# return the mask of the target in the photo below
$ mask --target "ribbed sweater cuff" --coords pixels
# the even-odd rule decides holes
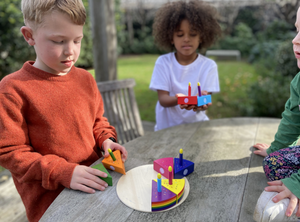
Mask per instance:
[[[61,168],[63,169],[58,179],[58,182],[64,186],[64,187],[69,188],[70,188],[70,185],[73,174],[75,167],[79,164],[73,163],[67,163],[69,164],[65,164],[67,165]]]

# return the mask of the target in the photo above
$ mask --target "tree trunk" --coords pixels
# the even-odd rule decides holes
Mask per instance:
[[[114,0],[89,0],[90,15],[92,31],[93,47],[94,65],[96,81],[98,82],[100,81],[117,80],[117,42],[115,22],[114,13]]]

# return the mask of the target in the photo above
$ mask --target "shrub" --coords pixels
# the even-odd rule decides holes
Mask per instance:
[[[19,29],[24,25],[23,21],[23,17],[21,11],[20,0],[1,0],[0,3],[0,78],[1,80],[4,76],[20,69],[25,61],[30,60],[34,60],[35,56],[33,47],[30,47],[24,39]]]
[[[250,63],[254,63],[261,60],[262,58],[264,59],[268,57],[274,57],[278,48],[284,40],[285,41],[292,41],[290,40],[294,38],[294,35],[292,31],[294,27],[290,24],[284,21],[275,20],[274,22],[270,23],[270,25],[266,27],[266,29],[257,33],[257,39],[258,41],[251,50],[249,55],[248,60]],[[278,64],[278,57],[276,60],[276,64]],[[292,46],[288,50],[292,51]],[[290,54],[289,52],[286,53]]]
[[[244,23],[239,23],[235,28],[233,35],[234,36],[227,36],[219,41],[219,43],[213,48],[230,49],[235,49],[240,51],[243,57],[244,56],[248,56],[250,52],[252,47],[255,45],[256,41],[255,37],[252,32],[251,28],[249,27]]]
[[[281,43],[281,41],[277,40],[268,41],[259,43],[258,43],[252,48],[249,55],[248,60],[250,63],[254,63],[260,61],[261,59],[265,59],[270,57],[274,57],[276,51]]]
[[[289,86],[292,79],[291,77],[284,77],[281,75],[276,75],[266,77],[262,78],[256,83],[251,85],[248,91],[249,99],[247,107],[243,107],[243,111],[245,115],[250,116],[259,116],[276,117],[280,118],[283,111],[285,103],[289,97]]]
[[[255,64],[256,70],[260,76],[260,80],[256,83],[251,85],[248,90],[249,99],[247,102],[247,106],[241,107],[245,115],[254,116],[259,116],[280,117],[282,112],[283,112],[285,103],[289,97],[289,93],[290,83],[292,79],[299,71],[297,67],[296,60],[290,42],[282,42],[277,49],[274,57],[261,58],[261,60]]]
[[[277,40],[284,41],[290,39],[292,39],[294,34],[292,32],[293,28],[294,30],[294,25],[292,24],[287,23],[286,21],[280,20],[275,20],[267,26],[265,30],[257,34],[260,41],[264,41]]]
[[[280,74],[284,76],[289,76],[294,77],[299,71],[299,67],[298,69],[297,63],[293,50],[293,45],[291,41],[290,40],[283,42],[278,48],[275,60],[276,60],[275,72]]]
[[[81,50],[80,55],[76,63],[76,66],[84,68],[89,69],[93,67],[93,50],[92,52],[93,44],[92,35],[90,18],[88,0],[83,0],[84,5],[86,10],[87,16],[85,24],[83,28],[83,30],[84,38],[82,39],[81,46]]]

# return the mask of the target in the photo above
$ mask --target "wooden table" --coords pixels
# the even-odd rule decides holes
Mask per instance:
[[[188,197],[180,206],[168,211],[157,213],[147,213],[134,210],[123,204],[119,199],[116,192],[117,182],[122,175],[109,170],[113,178],[113,186],[108,188],[103,192],[97,191],[94,195],[68,189],[64,189],[44,214],[40,221],[54,222],[61,221],[116,221],[120,222],[125,221],[202,221],[207,222],[232,221],[239,221],[244,222],[253,221],[252,217],[257,200],[267,182],[261,165],[263,158],[252,153],[253,149],[252,145],[258,142],[269,143],[273,141],[280,119],[265,118],[229,118],[227,119],[220,119],[197,123],[182,125],[149,134],[131,141],[124,145],[128,151],[129,155],[125,165],[126,171],[142,165],[152,164],[154,160],[166,157],[178,157],[178,152],[181,147],[184,151],[184,159],[190,160],[195,163],[195,171],[187,176],[190,186],[190,191]],[[94,163],[99,163],[101,159]]]

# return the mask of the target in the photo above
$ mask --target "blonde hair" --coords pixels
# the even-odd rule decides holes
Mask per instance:
[[[84,25],[86,18],[86,13],[85,8],[81,0],[22,0],[21,6],[25,24],[28,25],[28,23],[35,28],[43,23],[43,15],[55,11],[55,10],[64,13],[70,17],[71,21],[78,25]]]

